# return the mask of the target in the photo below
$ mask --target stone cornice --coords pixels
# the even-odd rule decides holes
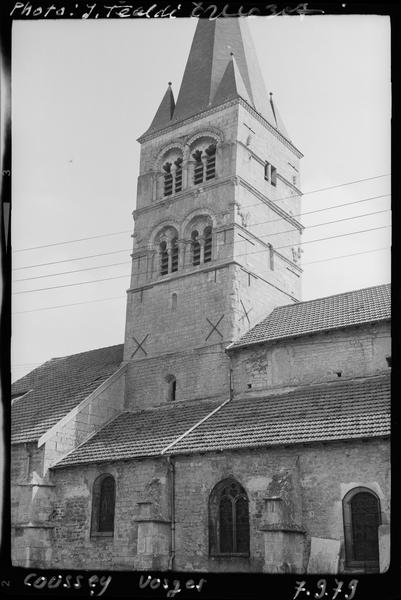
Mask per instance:
[[[251,192],[255,196],[258,198],[268,206],[275,212],[301,232],[304,230],[304,226],[288,213],[278,206],[271,200],[261,192],[241,177],[237,176],[238,182]]]
[[[262,166],[267,162],[257,154],[248,146],[241,141],[237,139],[237,144],[243,147],[252,157],[255,160]],[[279,179],[286,185],[296,192],[297,195],[302,195],[301,191],[282,175],[277,171],[277,178]]]
[[[135,220],[137,215],[145,214],[155,209],[159,209],[184,199],[190,196],[199,196],[205,189],[208,190],[229,183],[235,183],[235,176],[223,177],[225,178],[217,177],[210,181],[195,186],[191,186],[182,191],[162,199],[149,205],[134,210],[132,214]]]
[[[140,286],[134,288],[130,288],[126,290],[127,294],[137,292],[141,290],[153,287],[157,285],[163,284],[166,282],[175,281],[184,277],[195,275],[212,271],[227,267],[236,262],[231,259],[225,259],[224,261],[214,262],[206,267],[199,268],[197,267],[190,270],[183,271],[179,271],[169,275]]]
[[[203,118],[237,104],[241,104],[245,108],[267,129],[294,153],[298,158],[302,158],[303,154],[282,134],[275,128],[261,115],[244,100],[240,97],[237,97],[216,107],[212,107],[180,121],[174,122],[170,125],[160,130],[142,134],[137,140],[140,144],[170,132],[177,128]]]
[[[302,196],[302,191],[300,190],[293,184],[289,181],[283,176],[278,172],[277,173],[277,178],[280,179],[280,180],[294,191],[297,193],[295,194]]]
[[[267,243],[262,240],[257,236],[244,227],[238,223],[234,223],[234,227],[239,229],[249,237],[253,239],[258,243],[263,246],[267,249],[271,248],[274,253],[281,259],[286,262],[292,267],[302,272],[302,269],[295,263],[276,250],[275,250],[273,246]]]

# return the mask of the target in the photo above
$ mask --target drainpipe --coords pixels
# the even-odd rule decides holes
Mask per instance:
[[[170,488],[170,512],[171,528],[170,532],[171,538],[171,546],[168,565],[168,570],[172,571],[174,563],[175,555],[175,466],[170,455],[166,457],[167,459],[167,463],[169,472]]]
[[[232,361],[231,357],[227,351],[226,349],[225,351],[227,356],[229,360],[229,396],[230,402],[233,398],[234,393],[233,386],[233,374]]]

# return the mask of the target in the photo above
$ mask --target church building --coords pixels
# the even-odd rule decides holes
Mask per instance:
[[[382,285],[302,302],[300,152],[286,130],[272,95],[266,89],[245,17],[198,21],[177,100],[170,84],[149,127],[140,137],[141,153],[134,223],[131,282],[127,294],[126,328],[124,344],[51,359],[15,383],[12,390],[12,450],[11,457],[12,559],[15,566],[69,569],[138,570],[273,573],[357,573],[386,571],[389,563],[390,485],[390,285]]]

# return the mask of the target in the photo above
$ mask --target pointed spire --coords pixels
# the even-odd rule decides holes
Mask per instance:
[[[148,131],[160,129],[168,125],[170,122],[174,113],[175,103],[174,97],[172,89],[172,83],[168,81],[168,87],[163,98],[155,115]]]
[[[224,88],[230,89],[231,94],[235,83],[237,94],[243,98],[258,112],[276,128],[276,123],[271,104],[268,100],[266,89],[253,44],[245,18],[223,18],[214,20],[199,19],[186,66],[173,117],[175,122],[205,110],[224,98]],[[230,53],[234,54],[234,61]]]
[[[233,52],[230,53],[231,59],[229,63],[228,63],[225,71],[212,102],[212,105],[218,105],[230,99],[240,96],[250,104],[252,104],[244,82],[241,75]]]

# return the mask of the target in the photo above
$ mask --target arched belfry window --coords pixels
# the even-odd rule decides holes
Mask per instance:
[[[153,243],[155,250],[155,263],[154,272],[162,276],[179,271],[179,259],[180,247],[178,239],[178,231],[173,225],[167,225],[161,229],[153,239]]]
[[[191,234],[191,238],[192,258],[192,264],[195,266],[200,264],[200,243],[198,239],[199,237],[199,233],[197,230],[193,230]]]
[[[94,483],[93,488],[92,515],[92,524],[91,531],[92,535],[113,535],[114,531],[115,501],[115,481],[112,475],[105,474],[98,477]]]
[[[160,244],[159,248],[160,256],[160,275],[164,275],[168,273],[168,265],[169,261],[168,257],[167,242],[163,240]]]
[[[175,273],[178,269],[178,261],[179,253],[178,238],[174,237],[171,242],[171,271]]]
[[[183,159],[182,150],[177,147],[172,147],[165,152],[160,159],[159,165],[161,165],[162,185],[159,194],[165,198],[181,191],[183,187]]]
[[[171,169],[172,165],[170,162],[166,162],[163,166],[164,184],[164,196],[168,196],[172,194],[173,192],[173,176],[172,171]]]
[[[376,494],[369,489],[363,487],[359,487],[351,490],[343,499],[343,508],[346,567],[360,569],[363,571],[370,571],[374,572],[379,570],[379,553],[378,530],[381,520],[381,516],[380,501]]]
[[[204,164],[202,158],[202,152],[201,150],[197,150],[193,153],[194,165],[194,170],[193,181],[195,185],[203,182],[204,178]]]
[[[218,483],[212,491],[209,498],[209,551],[210,555],[236,555],[245,556],[249,555],[249,544],[250,540],[249,521],[249,504],[247,495],[244,489],[235,479],[230,477]]]
[[[206,180],[209,180],[215,177],[216,173],[216,145],[212,144],[205,150],[206,158]]]
[[[182,166],[183,160],[180,156],[175,162],[175,183],[174,190],[176,193],[181,191],[182,189]]]
[[[211,226],[207,226],[204,230],[203,234],[204,240],[204,262],[210,262],[212,259],[212,228]]]

